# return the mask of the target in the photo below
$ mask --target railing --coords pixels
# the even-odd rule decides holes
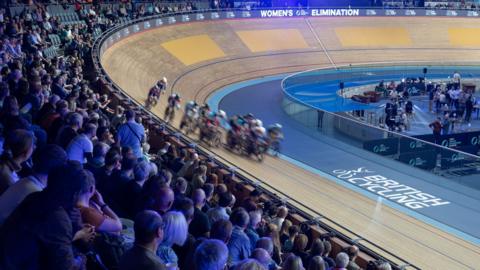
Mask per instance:
[[[94,68],[98,71],[98,76],[112,94],[119,96],[139,109],[144,117],[152,120],[155,124],[150,127],[161,131],[166,130],[182,143],[196,149],[203,157],[213,162],[218,166],[227,170],[235,177],[244,182],[263,190],[272,196],[280,198],[288,207],[305,218],[307,220],[326,231],[335,233],[336,237],[345,243],[354,244],[358,245],[362,251],[374,258],[380,258],[390,261],[395,269],[406,269],[406,267],[413,269],[420,269],[389,251],[366,239],[331,219],[322,215],[315,210],[305,205],[272,186],[268,182],[258,178],[241,168],[236,168],[234,164],[230,162],[225,158],[215,154],[209,150],[200,146],[195,145],[192,138],[187,137],[176,128],[165,124],[165,122],[156,115],[145,109],[142,104],[135,100],[120,88],[116,83],[111,80],[101,64],[101,57],[108,47],[112,46],[117,41],[134,33],[144,30],[147,21],[150,24],[148,28],[153,27],[159,27],[164,24],[174,24],[176,21],[181,22],[184,15],[191,14],[194,18],[198,18],[199,13],[188,13],[171,14],[147,17],[139,19],[111,28],[95,41],[92,51],[92,59]],[[213,20],[221,18],[228,19],[231,11],[222,12],[214,11],[204,15],[203,19],[208,18]],[[237,11],[234,15],[242,14],[246,11]],[[124,30],[129,28],[129,32]],[[217,14],[216,18],[213,14]],[[172,17],[175,21],[171,21]],[[161,24],[157,24],[160,20]]]
[[[480,158],[477,154],[479,150],[480,132],[474,132],[444,135],[434,139],[433,135],[414,137],[380,128],[360,121],[343,113],[334,113],[323,110],[295,95],[295,90],[302,86],[314,84],[324,81],[334,81],[353,82],[360,79],[385,80],[423,77],[423,67],[428,68],[426,78],[445,78],[457,71],[463,74],[464,78],[480,78],[480,68],[473,66],[435,66],[417,65],[419,66],[375,67],[342,67],[336,70],[329,70],[321,69],[302,72],[288,76],[281,82],[284,94],[283,107],[287,114],[303,124],[326,136],[380,155],[388,159],[392,159],[408,165],[457,182],[476,189],[480,189]]]

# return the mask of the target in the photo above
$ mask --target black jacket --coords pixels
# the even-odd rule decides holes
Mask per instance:
[[[62,207],[55,204],[48,196],[45,192],[38,192],[30,195],[25,199],[6,221],[0,230],[0,269],[4,270],[15,269],[47,269],[51,270],[60,269],[65,270],[74,269],[75,262],[72,247],[73,232],[72,231],[72,222],[67,211]]]

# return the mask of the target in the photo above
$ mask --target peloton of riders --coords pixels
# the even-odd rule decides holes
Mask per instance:
[[[194,101],[190,101],[185,104],[185,110],[180,122],[180,130],[183,130],[186,134],[195,133],[198,128],[199,132],[199,140],[205,142],[211,146],[219,147],[222,143],[223,129],[226,133],[226,146],[232,151],[249,156],[253,155],[262,161],[264,153],[270,150],[276,157],[280,151],[280,143],[283,139],[282,125],[276,123],[265,128],[261,120],[254,117],[253,114],[239,115],[235,115],[229,118],[224,111],[220,110],[216,112],[212,111],[208,104],[199,105]],[[172,122],[175,116],[175,111],[181,108],[181,97],[175,93],[168,97],[164,118],[167,123]],[[151,88],[148,95],[147,105],[151,106],[155,106],[158,102],[160,95],[164,93],[167,87],[167,80],[165,77]]]

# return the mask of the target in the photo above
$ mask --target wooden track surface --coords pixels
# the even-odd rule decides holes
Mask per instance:
[[[179,92],[184,101],[195,99],[201,103],[214,91],[223,86],[236,82],[268,75],[332,66],[319,41],[325,46],[331,59],[338,65],[374,63],[378,62],[393,63],[408,61],[422,61],[434,63],[467,62],[480,62],[480,48],[453,47],[449,41],[447,27],[470,27],[480,21],[474,19],[400,18],[322,18],[308,19],[319,40],[315,36],[305,20],[300,18],[291,19],[237,20],[181,24],[177,26],[168,26],[135,35],[115,45],[103,55],[102,64],[112,79],[129,94],[140,102],[144,102],[149,88],[155,81],[164,76],[168,77],[170,85],[174,84],[174,91]],[[214,152],[299,201],[375,243],[423,269],[480,269],[480,247],[466,241],[384,205],[379,210],[376,202],[362,195],[285,161],[267,157],[262,164],[232,154],[217,148]],[[335,34],[335,27],[369,27],[390,26],[406,28],[413,43],[408,48],[396,47],[390,44],[380,47],[343,47]],[[235,33],[236,30],[279,29],[287,27],[300,30],[309,48],[301,50],[278,51],[269,53],[251,53]],[[161,46],[162,42],[189,36],[207,34],[225,51],[226,57],[187,66],[171,55]],[[162,117],[166,97],[162,97],[161,103],[152,110]]]

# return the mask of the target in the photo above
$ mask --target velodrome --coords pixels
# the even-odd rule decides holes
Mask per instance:
[[[454,18],[397,17],[393,18],[379,17],[374,19],[368,18],[298,18],[226,20],[211,22],[198,22],[167,26],[139,33],[119,42],[105,52],[102,58],[102,65],[115,83],[139,102],[144,103],[149,88],[155,81],[164,76],[169,77],[173,92],[179,93],[184,101],[194,100],[202,104],[214,92],[221,87],[232,83],[274,74],[286,73],[315,68],[331,68],[335,66],[362,65],[396,65],[404,63],[441,64],[477,64],[480,60],[480,28],[473,28],[478,19]],[[390,207],[383,205],[379,214],[374,215],[378,202],[281,159],[268,158],[262,163],[246,159],[220,149],[214,149],[215,153],[315,210],[354,231],[373,242],[423,269],[477,269],[480,248],[476,245]],[[162,98],[160,105],[151,110],[162,117],[166,98]],[[283,39],[283,35],[288,35],[288,42]]]

